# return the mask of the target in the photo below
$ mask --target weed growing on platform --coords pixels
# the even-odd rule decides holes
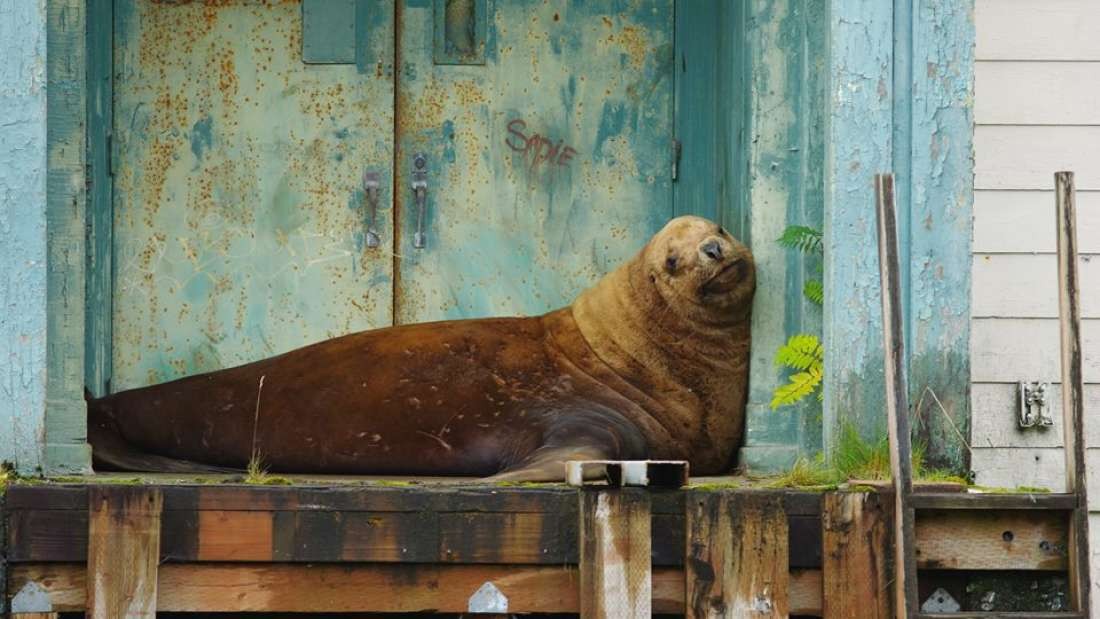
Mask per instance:
[[[293,481],[284,477],[269,475],[263,464],[263,460],[258,452],[254,452],[248,463],[244,480],[244,484],[255,485],[291,485]]]

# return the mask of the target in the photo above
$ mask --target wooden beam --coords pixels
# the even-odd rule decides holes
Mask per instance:
[[[579,577],[577,567],[496,565],[356,564],[346,566],[325,564],[205,564],[165,564],[160,568],[157,607],[160,612],[365,612],[388,613],[430,611],[445,613],[467,612],[469,597],[488,581],[494,584],[507,598],[510,613],[576,613],[580,610]],[[44,563],[15,565],[11,571],[12,587],[19,589],[33,581],[46,592],[56,612],[82,611],[86,604],[86,570],[81,564]],[[655,613],[683,614],[685,574],[681,569],[660,568],[653,571],[652,608]],[[817,570],[794,570],[790,576],[790,613],[797,615],[821,615],[821,572]]]
[[[1043,493],[1003,494],[995,493],[915,493],[911,498],[912,506],[918,510],[926,509],[993,510],[1027,510],[1048,511],[1071,510],[1077,502],[1073,494],[1053,493],[1049,494]]]
[[[646,491],[616,490],[611,491],[585,490],[580,493],[580,613],[584,619],[623,618],[648,618],[652,615],[651,536],[650,494]]]
[[[59,619],[59,613],[47,612],[49,613],[10,613],[10,619]]]
[[[1083,369],[1080,312],[1079,268],[1077,244],[1074,176],[1072,172],[1061,171],[1055,174],[1056,219],[1059,291],[1059,320],[1060,324],[1063,428],[1066,471],[1066,491],[1077,495],[1077,502],[1072,513],[1070,523],[1069,572],[1070,605],[1075,610],[1091,614],[1088,536],[1088,512],[1085,446]]]
[[[886,619],[891,616],[889,571],[887,558],[890,554],[888,541],[891,524],[888,497],[873,493],[832,492],[825,495],[822,520],[823,540],[823,609],[825,618],[865,617],[869,619]]]
[[[916,561],[919,569],[956,570],[1065,570],[1067,566],[1066,551],[1068,538],[1067,523],[1064,512],[1051,514],[1036,511],[948,510],[918,511],[915,525]]]
[[[788,523],[780,505],[773,499],[751,493],[696,492],[689,495],[687,502],[686,608],[685,613],[689,619],[709,617],[787,617],[789,604]]]
[[[899,265],[896,214],[894,192],[894,179],[892,174],[876,174],[874,183],[878,226],[879,266],[882,291],[883,347],[885,355],[885,398],[890,448],[891,467],[895,490],[894,522],[895,542],[894,580],[895,586],[895,617],[907,619],[915,614],[918,606],[914,541],[914,513],[909,501],[912,493],[911,448],[908,391]]]
[[[92,619],[143,618],[155,619],[157,607],[158,566],[160,551],[160,524],[163,498],[159,489],[136,486],[98,486],[89,489],[89,526],[88,571],[97,576],[87,582],[88,616]]]

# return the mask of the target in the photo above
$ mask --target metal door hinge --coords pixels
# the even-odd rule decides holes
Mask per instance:
[[[1020,428],[1026,428],[1048,426],[1052,426],[1054,422],[1050,414],[1047,393],[1049,385],[1044,382],[1034,382],[1020,381],[1018,389],[1019,404],[1018,409],[1018,423]]]
[[[671,179],[673,181],[677,181],[679,174],[679,168],[682,152],[682,145],[681,141],[677,139],[672,139],[672,156]]]

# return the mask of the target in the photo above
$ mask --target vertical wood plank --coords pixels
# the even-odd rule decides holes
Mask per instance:
[[[779,500],[746,494],[710,492],[694,492],[687,497],[687,535],[685,567],[685,613],[688,618],[787,617],[789,605],[789,541],[787,516]]]
[[[1080,305],[1074,176],[1072,172],[1063,171],[1055,173],[1055,183],[1059,295],[1059,309],[1061,352],[1062,404],[1066,475],[1066,490],[1076,494],[1076,506],[1071,516],[1069,562],[1070,604],[1077,610],[1090,613],[1090,595],[1088,533],[1088,511],[1085,448],[1083,364],[1081,338]]]
[[[914,514],[909,505],[912,492],[911,441],[909,422],[909,409],[900,284],[896,215],[894,193],[894,179],[892,174],[876,174],[875,183],[882,313],[882,328],[885,357],[884,377],[891,464],[895,490],[894,528],[895,532],[895,568],[894,572],[895,600],[894,615],[900,618],[913,616],[917,609]]]
[[[887,619],[891,613],[888,565],[889,550],[888,545],[889,516],[879,494],[830,492],[824,496],[822,523],[823,560],[822,565],[824,618],[829,619],[846,619],[850,617],[864,617],[868,619]]]
[[[88,613],[90,619],[147,618],[154,619],[156,615],[157,574],[160,546],[160,531],[163,496],[158,488],[106,486],[90,486],[89,491],[88,577],[87,581]]]
[[[651,614],[652,584],[651,567],[651,518],[650,497],[648,492],[624,489],[611,491],[582,491],[580,515],[580,603],[581,617],[585,619],[624,618],[649,618]]]

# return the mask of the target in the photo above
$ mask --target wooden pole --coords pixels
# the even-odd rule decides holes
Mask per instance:
[[[91,619],[156,618],[157,589],[161,520],[163,498],[160,489],[137,486],[93,486],[88,487],[89,521],[87,572],[87,616]]]
[[[649,493],[645,490],[618,489],[614,490],[581,490],[579,583],[580,587],[580,616],[584,619],[629,618],[648,619],[652,614],[651,534],[651,510]]]
[[[685,619],[722,618],[784,618],[788,616],[790,603],[789,535],[787,515],[780,500],[741,492],[695,491],[686,496],[687,511],[685,556]]]
[[[1055,173],[1056,220],[1058,264],[1063,424],[1066,473],[1066,491],[1075,494],[1076,500],[1070,523],[1069,579],[1070,601],[1073,609],[1091,616],[1088,535],[1088,513],[1085,444],[1082,355],[1074,177],[1072,172],[1063,171]]]
[[[878,229],[878,236],[885,364],[886,405],[890,446],[891,465],[895,490],[895,542],[894,585],[895,617],[907,618],[915,616],[918,606],[914,542],[915,538],[914,527],[915,514],[911,506],[912,482],[908,392],[901,300],[894,180],[893,174],[877,174],[874,179]]]
[[[891,614],[889,569],[883,558],[889,556],[889,531],[891,527],[888,506],[882,503],[887,495],[870,492],[829,492],[823,496],[822,527],[823,616],[827,619],[846,619],[852,617],[863,617],[867,619],[888,619]]]

